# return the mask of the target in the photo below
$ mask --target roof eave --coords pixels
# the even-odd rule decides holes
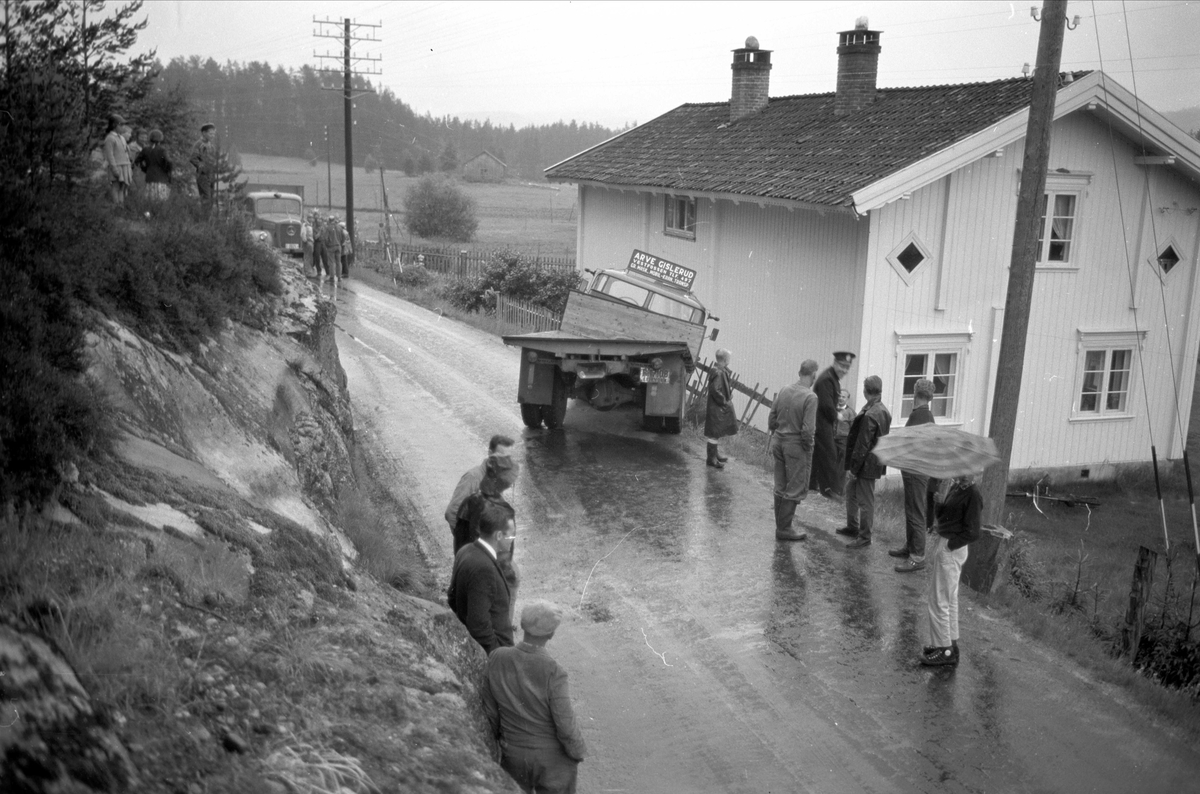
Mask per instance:
[[[566,182],[623,192],[661,194],[730,201],[736,204],[753,204],[761,207],[770,206],[782,207],[791,211],[797,210],[814,211],[820,213],[858,214],[849,203],[837,205],[821,204],[789,199],[726,192],[689,190],[649,185],[621,184],[574,178],[548,177],[548,181]]]

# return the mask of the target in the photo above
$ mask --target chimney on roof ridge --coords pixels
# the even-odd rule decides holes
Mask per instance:
[[[869,30],[867,17],[859,17],[854,30],[839,32],[838,69],[834,113],[839,116],[859,110],[874,101],[876,94],[876,85],[881,32]]]
[[[729,119],[731,123],[760,111],[768,105],[769,71],[771,70],[770,51],[759,49],[759,42],[753,35],[746,39],[744,48],[733,50],[732,75],[732,90]]]

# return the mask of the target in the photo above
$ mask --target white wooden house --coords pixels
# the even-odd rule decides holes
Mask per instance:
[[[735,369],[745,380],[780,388],[793,380],[803,358],[827,363],[833,350],[855,350],[859,357],[843,384],[860,404],[863,377],[878,373],[897,426],[911,410],[911,386],[920,375],[935,380],[937,421],[988,434],[1032,79],[1021,78],[976,84],[876,89],[880,33],[862,28],[840,34],[837,90],[833,93],[769,98],[770,54],[751,39],[734,53],[731,101],[684,105],[547,169],[547,178],[579,184],[578,259],[582,268],[622,267],[635,247],[698,270],[694,290],[720,321],[720,345],[732,349]],[[1153,441],[1160,459],[1179,459],[1184,449],[1200,335],[1197,265],[1200,249],[1200,144],[1099,71],[1060,75],[1046,193],[1047,207],[1031,317],[1012,469],[1054,470],[1067,477],[1104,478],[1122,464],[1149,461]]]

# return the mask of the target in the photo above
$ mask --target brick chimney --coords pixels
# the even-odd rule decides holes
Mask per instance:
[[[770,57],[771,51],[760,50],[758,41],[753,35],[746,39],[744,48],[733,50],[732,75],[732,93],[730,105],[730,123],[758,112],[768,105],[769,74],[771,67]]]
[[[873,102],[875,98],[881,32],[869,30],[867,17],[859,17],[854,30],[839,33],[838,68],[834,113],[839,116],[854,112]]]

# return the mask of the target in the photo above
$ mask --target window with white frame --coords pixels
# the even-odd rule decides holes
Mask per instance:
[[[898,344],[897,359],[900,366],[899,388],[900,400],[900,418],[905,419],[912,413],[915,383],[922,377],[933,382],[933,398],[930,404],[930,411],[939,422],[959,423],[961,414],[961,393],[964,363],[971,336],[969,332],[961,333],[914,334],[898,332]]]
[[[926,269],[926,264],[932,260],[929,250],[915,233],[911,233],[887,255],[886,259],[903,281],[910,286],[914,283],[916,277]]]
[[[1136,356],[1145,335],[1145,331],[1111,332],[1080,330],[1079,335],[1079,368],[1072,416],[1077,419],[1125,417],[1132,415],[1131,393]]]
[[[1039,231],[1037,265],[1041,267],[1077,267],[1079,262],[1079,218],[1086,187],[1090,182],[1090,174],[1073,174],[1053,173],[1047,175],[1046,190],[1042,199]]]
[[[665,233],[690,239],[695,239],[696,210],[696,199],[689,197],[683,196],[665,195],[665,210],[664,229]]]

